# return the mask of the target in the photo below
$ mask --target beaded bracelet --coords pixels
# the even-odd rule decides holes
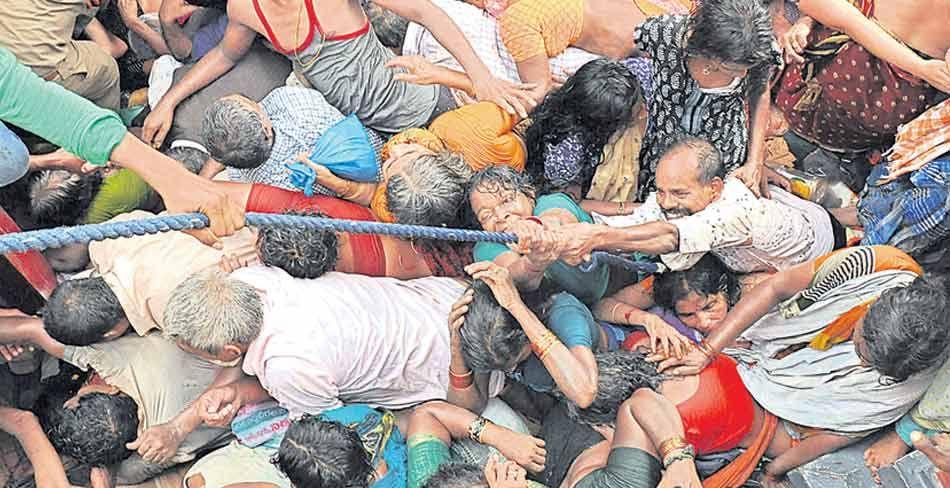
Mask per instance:
[[[673,463],[684,460],[695,460],[695,453],[694,449],[692,445],[688,445],[687,447],[674,451],[675,453],[668,456],[664,457],[663,463],[664,469],[669,468]]]
[[[469,425],[468,430],[470,439],[476,442],[481,443],[481,436],[484,430],[489,422],[486,418],[479,416]]]

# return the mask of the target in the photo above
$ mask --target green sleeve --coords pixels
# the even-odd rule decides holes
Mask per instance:
[[[121,142],[127,131],[119,116],[115,113],[98,107],[92,103],[54,83],[44,81],[29,69],[18,62],[12,53],[0,46],[0,119],[29,131],[65,149],[92,164],[101,165],[107,162],[114,148]]]
[[[586,223],[593,223],[592,217],[585,211],[571,198],[565,194],[561,193],[556,193],[542,196],[537,199],[534,210],[534,215],[539,216],[548,210],[557,209],[562,209],[567,210],[575,216],[579,222]]]
[[[144,180],[135,173],[127,169],[122,169],[106,178],[91,204],[84,223],[90,224],[101,223],[109,220],[118,215],[142,208],[152,195],[153,190]]]
[[[487,261],[494,261],[498,256],[507,252],[514,252],[504,244],[484,242],[479,242],[474,247],[473,252],[474,262]]]
[[[567,348],[582,346],[592,349],[594,348],[594,331],[599,332],[599,327],[589,309],[575,297],[567,293],[562,292],[554,296],[545,322],[548,327]]]

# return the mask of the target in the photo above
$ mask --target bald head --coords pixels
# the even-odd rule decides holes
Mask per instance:
[[[695,177],[700,184],[709,184],[714,178],[725,179],[725,172],[720,151],[708,141],[698,137],[685,135],[677,138],[666,147],[657,167],[657,177],[662,172],[689,172],[690,176]]]

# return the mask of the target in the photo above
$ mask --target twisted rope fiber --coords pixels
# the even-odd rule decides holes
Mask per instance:
[[[165,215],[136,220],[45,229],[0,235],[0,254],[17,253],[63,247],[71,244],[176,231],[206,228],[209,224],[208,218],[199,212],[188,214]],[[417,238],[468,242],[480,242],[511,243],[518,242],[515,234],[475,230],[399,224],[296,215],[256,213],[247,213],[246,224],[254,226],[295,226],[319,230],[354,233],[388,235],[413,239]],[[655,264],[635,261],[601,252],[594,252],[590,262],[581,265],[582,271],[588,271],[602,261],[634,271],[654,272]]]

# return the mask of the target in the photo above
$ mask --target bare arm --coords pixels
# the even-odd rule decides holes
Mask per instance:
[[[924,60],[911,49],[893,37],[882,27],[866,17],[846,0],[800,0],[799,7],[802,12],[821,24],[846,33],[876,56],[898,67],[926,80],[942,91],[950,91],[950,75],[944,61]],[[943,76],[934,76],[932,71],[928,71],[928,66],[938,66],[943,65]]]
[[[546,55],[541,55],[529,58],[521,62],[517,63],[519,77],[523,83],[536,84],[536,86],[529,92],[531,97],[539,104],[552,87],[552,76],[549,61]]]
[[[629,227],[612,227],[605,225],[584,223],[566,227],[560,234],[561,245],[561,257],[569,264],[575,265],[588,259],[593,250],[604,250],[616,252],[630,252],[637,251],[654,255],[664,254],[676,251],[679,246],[679,236],[677,227],[667,222],[656,221]]]
[[[583,408],[588,407],[593,401],[597,391],[598,372],[595,358],[591,349],[584,346],[576,346],[569,349],[561,342],[557,340],[541,361],[563,394]],[[509,310],[521,326],[532,343],[537,343],[550,331],[524,303],[519,300]]]
[[[468,290],[454,305],[449,315],[448,321],[450,332],[450,348],[451,352],[450,369],[450,374],[460,377],[474,374],[473,381],[467,386],[463,388],[454,386],[451,381],[447,394],[447,401],[460,407],[476,412],[484,412],[488,399],[490,374],[475,374],[465,362],[462,352],[461,336],[459,330],[464,324],[465,315],[472,300],[473,292]]]
[[[187,12],[188,6],[184,0],[163,0],[159,12],[159,17],[162,28],[162,36],[170,53],[178,60],[183,62],[190,57],[192,49],[192,42],[178,23],[177,19]]]
[[[64,359],[65,346],[47,334],[40,318],[27,316],[6,316],[0,318],[0,344],[32,344],[39,347],[52,356],[58,359]]]
[[[30,412],[6,407],[0,407],[0,429],[16,437],[23,448],[33,468],[37,488],[67,488],[71,487],[59,456],[48,439],[34,414]]]
[[[766,476],[780,478],[788,472],[825,454],[833,452],[861,440],[861,437],[849,437],[826,433],[822,433],[807,437],[799,444],[782,453],[766,466],[765,471]]]

